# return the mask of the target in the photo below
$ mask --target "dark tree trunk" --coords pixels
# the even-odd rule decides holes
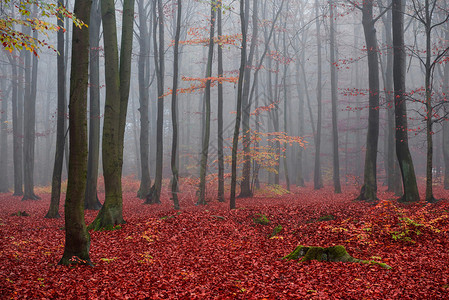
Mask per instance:
[[[443,124],[443,142],[442,148],[443,146],[444,169],[444,188],[449,191],[449,122],[447,119]],[[443,87],[443,91],[445,95],[445,113],[449,115],[449,63],[446,63],[444,69]],[[445,36],[446,40],[449,40],[449,23],[447,23]]]
[[[24,122],[24,142],[23,146],[24,164],[24,194],[22,200],[36,200],[40,199],[34,192],[34,172],[35,140],[35,111],[37,87],[37,80],[38,60],[37,56],[31,57],[31,53],[27,52],[25,60],[25,89]],[[37,39],[37,30],[33,34],[33,38]],[[37,12],[33,12],[34,15]]]
[[[339,146],[338,137],[338,131],[337,112],[338,108],[337,91],[337,84],[335,60],[335,37],[334,14],[334,1],[330,0],[330,28],[330,51],[331,73],[331,91],[332,113],[332,134],[333,156],[333,173],[334,193],[341,193],[341,188],[339,171],[339,155],[338,144]]]
[[[288,136],[288,106],[287,83],[287,75],[288,65],[284,64],[283,84],[284,106],[284,117],[283,115],[284,123],[284,133]],[[285,152],[283,156],[284,170],[285,177],[287,190],[290,191],[290,181],[287,158],[287,153],[288,143],[285,142],[283,146]],[[286,30],[283,33],[283,55],[286,56],[288,55],[287,50],[287,43]],[[287,22],[285,18],[284,24],[284,28],[287,28]],[[286,11],[290,10],[287,3],[286,7]]]
[[[182,0],[178,0],[177,3],[178,7],[177,14],[176,29],[175,38],[174,53],[173,74],[172,103],[171,107],[173,131],[172,144],[171,163],[172,175],[173,173],[171,191],[175,209],[180,209],[178,197],[178,171],[177,162],[178,140],[178,128],[177,105],[177,99],[178,77],[179,69],[178,71],[179,57],[179,47],[180,31],[182,15]]]
[[[66,105],[65,95],[66,87],[66,79],[64,65],[64,33],[62,29],[57,32],[57,49],[59,53],[57,57],[57,98],[58,96],[57,105],[57,123],[56,142],[55,157],[52,178],[51,200],[49,209],[45,217],[48,218],[60,218],[59,210],[61,187],[62,172],[64,156],[65,133]],[[64,25],[64,18],[60,15],[58,19],[58,26],[63,27]],[[59,5],[63,5],[62,0],[57,0]]]
[[[378,49],[375,25],[375,21],[373,19],[373,1],[369,0],[364,2],[362,10],[362,22],[364,29],[366,48],[368,52],[368,66],[369,88],[369,98],[368,127],[366,143],[366,149],[364,173],[364,182],[358,199],[361,200],[375,201],[377,198],[377,159],[379,128],[379,74]]]
[[[395,104],[396,144],[396,152],[401,171],[404,192],[400,201],[405,202],[412,202],[419,201],[419,196],[415,173],[413,163],[408,145],[408,135],[407,116],[405,90],[405,60],[406,56],[404,42],[404,25],[403,4],[405,0],[392,0],[392,18],[393,40],[394,56],[393,75],[395,95]]]
[[[149,164],[149,94],[148,90],[149,78],[149,32],[147,26],[147,13],[144,1],[139,1],[138,5],[139,13],[139,37],[140,51],[138,59],[138,70],[139,92],[139,100],[140,106],[139,110],[140,114],[140,161],[141,177],[139,189],[137,193],[137,198],[144,199],[149,194],[151,183]]]
[[[156,140],[156,167],[155,180],[145,201],[145,204],[160,203],[160,197],[162,185],[163,157],[163,126],[164,106],[164,102],[162,99],[164,92],[164,76],[165,72],[164,57],[164,20],[163,5],[161,0],[157,0],[157,17],[156,14],[156,0],[153,9],[153,32],[154,54],[155,65],[157,81],[157,93],[159,101],[157,101],[157,117]],[[159,29],[159,43],[157,43],[156,36],[156,32],[157,26]]]
[[[207,79],[206,83],[205,92],[205,120],[203,137],[202,144],[202,148],[200,166],[200,178],[199,195],[198,204],[205,205],[206,203],[206,186],[207,164],[209,148],[210,134],[210,125],[211,105],[210,101],[211,95],[211,80]],[[216,9],[215,4],[211,1],[210,24],[210,31],[209,40],[208,55],[206,71],[206,78],[210,78],[212,74],[213,50],[214,46],[215,18],[215,13]]]
[[[236,205],[235,201],[236,195],[237,163],[237,152],[239,135],[242,109],[243,85],[244,74],[246,62],[246,46],[247,48],[246,40],[247,38],[245,24],[245,19],[244,0],[240,0],[240,19],[242,35],[241,56],[239,72],[239,76],[237,92],[237,110],[234,130],[232,148],[231,180],[230,203],[230,209],[235,209]]]
[[[315,7],[316,27],[317,35],[316,33],[317,43],[317,77],[318,75],[317,84],[317,99],[318,111],[315,144],[315,153],[314,176],[314,190],[322,189],[323,185],[321,173],[321,164],[320,160],[321,152],[321,139],[322,117],[322,51],[320,31],[321,24],[319,8],[319,0],[315,0]]]
[[[225,202],[224,189],[224,151],[223,128],[223,106],[224,102],[223,91],[223,84],[219,82],[218,87],[218,110],[217,114],[218,148],[218,202]],[[218,73],[218,77],[223,77],[223,52],[222,45],[218,45],[217,62]],[[219,38],[222,36],[222,5],[220,4],[218,8],[217,15],[217,34]]]
[[[86,188],[85,209],[96,210],[101,209],[101,204],[98,198],[97,191],[97,185],[99,162],[100,140],[100,85],[99,62],[100,51],[99,48],[101,17],[101,13],[100,0],[93,0],[90,21],[90,67],[89,65],[90,71],[89,75],[90,79],[90,85],[89,89],[90,93],[90,109],[89,132],[89,143],[88,162],[87,183]]]
[[[244,74],[244,80],[242,104],[242,143],[244,155],[244,163],[242,173],[243,178],[240,186],[241,188],[239,197],[252,197],[251,182],[251,163],[250,150],[251,142],[250,123],[251,101],[250,96],[251,74],[251,70],[250,68],[252,65],[258,37],[258,0],[253,0],[252,30],[251,43],[246,64],[249,68],[246,68]],[[248,32],[248,27],[249,15],[247,16],[245,27]],[[249,1],[246,1],[246,8],[249,12]]]
[[[82,28],[74,27],[72,41],[72,59],[70,82],[69,118],[70,138],[70,149],[68,183],[65,205],[65,245],[64,252],[59,264],[65,265],[69,265],[74,263],[91,265],[89,254],[90,244],[90,236],[85,224],[84,213],[84,208],[85,184],[87,169],[87,97],[88,75],[89,53],[89,32],[88,28]],[[74,12],[80,20],[89,26],[90,8],[90,0],[76,0],[75,5]]]
[[[122,33],[121,34],[122,39],[120,57],[120,68],[119,66],[118,49],[116,29],[115,6],[113,1],[106,0],[101,2],[102,19],[104,31],[106,98],[104,120],[102,153],[103,155],[103,170],[105,186],[105,200],[102,208],[94,221],[88,227],[95,230],[111,229],[116,225],[126,223],[123,219],[123,206],[121,180],[123,161],[123,152],[125,125],[127,111],[130,81],[131,65],[131,54],[133,33],[134,15],[134,0],[125,0],[123,8]]]

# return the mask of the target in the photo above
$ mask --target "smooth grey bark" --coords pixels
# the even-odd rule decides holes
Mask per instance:
[[[143,199],[149,194],[151,183],[149,160],[149,80],[149,73],[150,49],[149,40],[150,38],[147,26],[147,13],[145,1],[141,0],[138,2],[139,20],[139,45],[138,70],[139,92],[139,101],[140,105],[139,109],[140,117],[140,136],[139,140],[140,150],[140,167],[141,173],[140,186],[137,195],[138,198]]]
[[[334,193],[341,193],[340,175],[339,164],[339,152],[338,145],[339,147],[338,134],[338,123],[337,119],[338,117],[337,113],[338,107],[337,84],[336,72],[337,72],[335,64],[335,37],[334,14],[334,0],[329,0],[330,10],[330,52],[331,89],[332,116],[332,133],[333,173]]]
[[[97,184],[99,164],[100,140],[100,80],[99,61],[100,51],[99,47],[101,19],[101,11],[100,0],[93,0],[92,4],[90,20],[90,36],[89,34],[90,49],[89,82],[90,80],[89,90],[90,94],[89,99],[90,108],[89,117],[89,142],[88,165],[85,203],[85,209],[94,210],[99,210],[102,206],[98,198],[97,191]]]
[[[449,190],[449,122],[447,119],[443,124],[443,139],[442,146],[443,150],[444,166],[444,189]],[[446,96],[445,97],[446,104],[444,105],[446,114],[449,114],[449,63],[446,63],[444,67],[443,87],[443,91]],[[446,23],[446,29],[445,36],[446,40],[449,40],[449,23]]]
[[[319,9],[319,0],[315,0],[315,12],[316,24],[317,54],[317,87],[316,89],[318,110],[317,115],[316,137],[315,140],[315,151],[314,174],[314,189],[317,190],[323,188],[323,184],[321,172],[321,163],[320,159],[321,153],[321,141],[322,119],[322,56],[321,33],[321,23]]]
[[[158,97],[157,106],[156,143],[156,168],[155,179],[149,193],[146,197],[145,204],[160,203],[160,196],[162,185],[163,149],[163,132],[164,102],[162,98],[164,91],[164,76],[165,72],[164,51],[164,20],[163,5],[161,0],[154,1],[153,10],[153,33],[154,55],[157,83],[157,93]],[[157,42],[156,36],[156,29],[159,28],[159,42]],[[157,16],[156,13],[156,3],[157,1]]]
[[[175,209],[180,209],[178,195],[178,181],[179,173],[177,163],[178,141],[178,132],[177,101],[177,95],[178,81],[179,69],[178,71],[179,63],[179,45],[180,33],[182,14],[182,0],[178,0],[177,5],[178,5],[176,27],[174,50],[173,75],[172,102],[171,106],[172,120],[173,133],[172,142],[171,165],[172,173],[173,174],[172,179],[171,191]]]
[[[242,38],[241,52],[239,72],[239,76],[237,92],[237,111],[236,115],[232,146],[231,171],[231,180],[230,203],[230,209],[235,209],[236,205],[235,200],[236,196],[237,162],[237,152],[239,135],[242,109],[243,85],[244,74],[246,63],[246,51],[247,43],[246,41],[247,37],[245,25],[245,19],[244,0],[240,0],[240,11],[239,13],[241,26]]]
[[[64,156],[65,132],[64,133],[66,114],[66,79],[64,65],[64,57],[65,51],[64,47],[65,43],[64,38],[64,33],[62,29],[60,29],[57,34],[57,49],[59,53],[57,57],[57,115],[57,125],[55,155],[52,178],[52,185],[50,205],[49,209],[45,217],[48,218],[60,218],[59,209],[61,189],[62,172]],[[58,26],[64,27],[64,18],[59,14],[58,22]],[[58,5],[63,5],[63,1],[57,0]]]
[[[35,117],[37,86],[37,82],[38,60],[37,56],[31,57],[31,53],[27,51],[25,58],[25,77],[24,120],[24,141],[23,145],[24,165],[24,194],[22,200],[36,200],[41,199],[34,192],[34,168],[35,146]],[[37,30],[33,34],[33,38],[37,39]],[[32,14],[36,14],[35,10]]]
[[[218,87],[218,93],[217,124],[217,130],[218,140],[217,144],[218,158],[218,193],[217,197],[219,202],[225,202],[224,189],[224,151],[223,128],[223,106],[224,102],[223,89],[223,84],[219,82]],[[218,77],[223,77],[223,46],[218,44],[217,57],[217,65]],[[222,6],[221,3],[218,7],[217,16],[217,34],[219,38],[222,36]]]
[[[405,71],[406,66],[405,63],[406,55],[404,43],[404,8],[405,0],[392,0],[392,19],[393,41],[394,56],[393,73],[395,105],[396,152],[401,171],[404,194],[398,201],[405,202],[414,202],[419,201],[419,196],[414,167],[408,144],[408,134],[407,113],[405,91]]]
[[[1,81],[2,86],[1,88],[3,96],[4,97],[1,102],[1,112],[0,123],[1,121],[0,130],[0,193],[6,193],[9,191],[9,187],[8,178],[9,180],[8,171],[8,166],[7,168],[8,160],[8,156],[7,129],[8,103],[6,95],[6,83],[4,77]],[[13,89],[14,82],[11,87]]]
[[[215,4],[211,1],[210,24],[210,30],[208,52],[208,56],[206,70],[206,75],[205,98],[205,118],[204,131],[202,143],[202,148],[200,166],[200,176],[199,195],[198,204],[205,205],[206,203],[206,186],[207,164],[209,149],[210,133],[211,103],[211,82],[213,57],[214,40],[215,26],[215,15],[216,9]]]

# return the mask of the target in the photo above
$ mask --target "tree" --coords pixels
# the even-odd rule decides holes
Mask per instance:
[[[223,128],[223,105],[224,101],[223,92],[223,84],[219,82],[218,86],[218,90],[217,127],[218,143],[217,141],[218,153],[218,202],[224,202],[225,197],[224,194],[224,151]],[[217,56],[217,65],[218,77],[223,77],[223,45],[218,45]],[[222,4],[220,0],[218,7],[217,16],[217,34],[220,39],[223,34],[222,29]]]
[[[243,80],[246,63],[246,37],[247,39],[245,24],[245,19],[244,0],[240,0],[240,12],[239,12],[241,27],[242,37],[241,54],[239,72],[239,76],[237,92],[237,110],[233,137],[232,148],[231,178],[230,205],[230,209],[235,209],[236,205],[235,202],[236,190],[237,168],[237,152],[239,135],[241,118],[242,108],[242,104]]]
[[[99,230],[104,229],[111,229],[115,226],[124,223],[121,179],[122,173],[124,136],[129,93],[131,66],[131,57],[134,17],[134,0],[125,0],[123,8],[122,33],[122,37],[120,57],[120,69],[119,66],[118,49],[116,28],[115,7],[113,0],[106,0],[101,2],[105,56],[105,69],[106,95],[102,147],[103,169],[105,188],[105,201],[95,220],[89,225],[89,229]]]
[[[329,0],[330,12],[330,51],[331,73],[331,91],[332,113],[332,131],[333,165],[333,177],[334,189],[335,193],[341,193],[341,188],[339,170],[338,130],[337,123],[337,87],[335,51],[335,44],[334,7],[334,0]]]
[[[37,200],[41,198],[34,194],[34,167],[35,145],[35,111],[37,87],[37,83],[38,59],[36,55],[31,58],[31,52],[27,52],[25,55],[25,82],[24,115],[24,140],[23,144],[24,170],[24,194],[22,200]],[[33,38],[37,41],[37,31],[33,31]],[[33,15],[37,15],[37,8],[34,7]],[[27,33],[30,33],[31,28],[27,28]]]
[[[75,264],[86,264],[91,265],[89,254],[90,244],[90,236],[87,230],[84,217],[84,200],[86,183],[87,161],[87,96],[88,76],[89,54],[89,29],[74,27],[72,38],[72,53],[70,83],[69,118],[70,149],[68,179],[68,183],[65,204],[65,243],[64,252],[59,264],[66,265]],[[88,26],[89,25],[90,7],[91,2],[88,0],[76,0],[74,10],[75,14]]]
[[[418,57],[425,69],[425,107],[426,113],[425,117],[426,123],[426,139],[427,143],[426,168],[426,189],[425,200],[428,202],[435,202],[436,200],[433,195],[432,176],[433,178],[433,134],[434,110],[432,104],[433,82],[433,71],[435,67],[446,54],[449,49],[449,47],[441,51],[436,49],[432,49],[432,38],[431,34],[433,29],[448,22],[449,18],[449,13],[447,13],[443,20],[435,22],[434,17],[435,10],[437,7],[437,0],[425,0],[423,5],[420,1],[412,0],[412,2],[415,12],[415,18],[424,26],[426,39],[425,59],[422,59],[419,55]],[[433,60],[431,58],[435,56]]]
[[[176,160],[177,160],[177,156],[178,130],[177,107],[177,89],[178,83],[179,45],[181,23],[182,13],[182,0],[178,0],[177,5],[178,5],[175,38],[174,51],[173,74],[173,84],[172,103],[171,107],[172,119],[173,133],[172,144],[171,163],[172,175],[173,173],[171,191],[175,209],[180,209],[179,204],[178,195],[177,197],[178,189],[178,170]]]
[[[147,27],[147,11],[145,1],[142,0],[138,1],[139,21],[139,35],[138,39],[139,43],[140,51],[138,59],[138,71],[139,93],[139,101],[140,105],[139,109],[140,115],[140,163],[141,175],[140,186],[137,195],[138,198],[143,199],[149,194],[151,183],[149,164],[149,96],[148,91],[150,66],[149,43],[149,30]]]
[[[210,101],[211,95],[211,86],[212,66],[213,54],[214,42],[215,22],[215,18],[216,6],[214,2],[211,2],[210,23],[210,30],[207,62],[206,71],[205,101],[205,124],[202,142],[202,148],[200,166],[200,178],[199,195],[198,204],[206,205],[205,193],[206,195],[206,183],[207,163],[209,147],[210,133],[210,125],[211,105]]]
[[[315,15],[317,47],[317,76],[318,76],[316,89],[317,93],[318,111],[316,132],[315,143],[315,153],[314,176],[314,189],[317,190],[322,188],[323,186],[321,171],[321,164],[320,160],[321,152],[321,140],[322,118],[322,58],[321,33],[320,26],[321,28],[319,9],[319,0],[315,0]]]
[[[63,162],[64,155],[65,133],[66,102],[66,95],[65,97],[66,85],[64,55],[64,33],[62,29],[60,29],[57,34],[57,49],[59,53],[57,57],[57,74],[58,78],[57,87],[57,123],[56,144],[55,155],[52,178],[52,186],[50,207],[45,217],[48,218],[60,218],[59,211]],[[63,27],[64,25],[64,21],[63,16],[60,15],[58,21],[58,26]],[[58,4],[62,6],[62,1],[58,0]]]
[[[449,122],[447,119],[443,124],[443,154],[445,167],[444,184],[444,188],[449,191]],[[446,114],[449,114],[449,63],[446,62],[444,69],[443,86],[444,100],[446,104],[444,105]],[[449,41],[449,23],[446,24],[445,39]]]
[[[156,147],[156,170],[155,179],[149,193],[146,197],[145,204],[160,203],[160,196],[162,185],[163,150],[163,128],[164,106],[163,96],[164,92],[164,77],[165,71],[164,50],[164,20],[163,5],[161,0],[153,1],[153,35],[154,55],[157,83],[157,110]],[[157,42],[156,33],[157,27],[159,30],[159,42]],[[157,16],[156,13],[156,3],[157,5]]]
[[[400,165],[404,194],[398,201],[405,202],[412,202],[419,201],[419,196],[414,167],[408,144],[408,131],[405,86],[405,60],[406,56],[404,42],[404,0],[392,0],[392,19],[393,41],[394,56],[393,75],[395,101],[396,153]]]
[[[364,180],[358,200],[376,201],[377,197],[377,156],[378,148],[379,126],[379,70],[378,47],[375,25],[376,21],[386,12],[386,10],[374,19],[373,16],[373,0],[368,1],[364,1],[362,7],[357,6],[362,12],[362,22],[364,30],[366,46],[368,54],[369,98],[368,129],[367,133],[366,148],[364,175]]]
[[[100,49],[99,45],[100,37],[101,13],[100,0],[93,0],[92,4],[90,20],[90,54],[89,77],[90,81],[89,90],[89,105],[90,109],[89,114],[89,141],[88,166],[85,205],[85,209],[95,210],[99,210],[102,205],[98,199],[97,190],[97,186],[99,162],[100,138],[100,78],[99,65]]]

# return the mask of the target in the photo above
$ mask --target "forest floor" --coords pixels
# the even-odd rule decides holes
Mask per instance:
[[[253,198],[237,199],[237,209],[229,211],[229,204],[212,201],[206,206],[195,206],[194,194],[181,194],[181,211],[172,210],[168,193],[164,193],[161,205],[143,205],[134,192],[126,191],[124,195],[124,216],[127,222],[117,231],[91,232],[91,259],[95,267],[79,266],[65,267],[56,265],[64,252],[64,219],[49,220],[43,218],[49,206],[49,193],[42,192],[40,201],[25,201],[7,194],[0,195],[0,298],[63,299],[197,299],[433,299],[449,299],[449,192],[435,185],[435,195],[444,199],[436,204],[398,205],[391,193],[379,192],[380,201],[375,205],[353,201],[356,195],[355,188],[346,187],[344,193],[335,195],[330,186],[316,192],[311,188],[297,188],[290,194],[269,197],[258,195]],[[280,259],[293,250],[298,244],[313,246],[343,245],[353,257],[385,263],[393,268],[389,270],[374,264],[311,261],[304,263]],[[270,221],[267,225],[257,224],[254,220],[263,215]],[[86,211],[86,221],[91,222],[98,212]],[[283,229],[273,237],[269,237],[280,224]],[[20,211],[26,211],[30,216],[12,216]]]

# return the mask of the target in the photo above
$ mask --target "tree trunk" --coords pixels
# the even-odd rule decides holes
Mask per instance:
[[[84,209],[85,184],[87,168],[87,97],[88,75],[89,53],[89,28],[79,28],[74,26],[73,30],[72,45],[72,57],[70,83],[69,117],[70,139],[70,149],[68,183],[65,205],[65,246],[63,256],[58,264],[67,265],[75,263],[91,265],[89,254],[90,244],[90,236],[85,224],[84,213]],[[76,0],[75,5],[74,12],[80,20],[89,26],[90,8],[90,1],[86,0]]]
[[[177,98],[178,78],[179,72],[178,68],[180,31],[182,15],[182,0],[178,0],[177,5],[178,5],[175,38],[174,53],[173,74],[172,103],[171,107],[172,119],[173,133],[172,144],[171,163],[172,175],[173,173],[171,191],[175,209],[180,209],[178,197],[178,172],[177,163],[178,141],[178,128],[177,105]]]
[[[415,173],[413,163],[408,145],[408,135],[407,116],[405,90],[405,60],[406,56],[404,42],[404,21],[403,8],[404,10],[403,0],[392,0],[392,18],[393,40],[394,56],[393,75],[395,95],[395,104],[396,144],[396,152],[401,171],[404,192],[402,197],[398,200],[402,202],[412,202],[419,201],[419,196]]]
[[[322,117],[322,59],[321,32],[320,30],[321,24],[319,8],[319,0],[315,0],[315,7],[316,27],[317,35],[316,33],[317,45],[317,77],[318,75],[317,84],[317,100],[318,110],[315,145],[315,152],[314,175],[314,189],[317,190],[322,188],[323,186],[321,171],[321,164],[320,160],[321,152],[321,139]]]
[[[218,87],[218,110],[217,114],[218,148],[218,202],[225,202],[224,189],[224,151],[223,128],[223,106],[224,102],[223,91],[223,84],[219,82]],[[217,62],[218,73],[218,77],[223,77],[223,50],[222,45],[218,45]],[[220,4],[218,8],[217,15],[217,34],[220,39],[222,35],[222,5]]]
[[[242,35],[241,56],[239,72],[239,76],[237,92],[237,110],[234,130],[232,148],[231,182],[230,203],[230,209],[235,209],[236,207],[235,199],[236,193],[237,166],[237,151],[242,110],[243,84],[244,74],[246,62],[246,46],[247,48],[246,40],[247,38],[245,25],[244,0],[240,0],[240,19]]]
[[[125,223],[123,219],[123,209],[121,180],[123,160],[123,155],[124,135],[128,102],[131,67],[131,55],[133,31],[134,13],[134,0],[125,0],[123,10],[122,33],[122,37],[120,57],[120,69],[119,66],[118,49],[116,29],[115,8],[114,1],[110,0],[101,0],[101,7],[104,32],[105,63],[106,97],[104,120],[102,152],[103,162],[103,170],[105,186],[105,200],[102,208],[93,223],[89,225],[89,229],[99,230],[104,229],[112,229],[117,225]]]
[[[375,25],[375,21],[373,19],[373,0],[364,2],[362,10],[363,15],[362,22],[364,29],[366,48],[368,52],[368,66],[369,88],[369,104],[368,127],[366,145],[366,149],[364,173],[364,183],[361,189],[360,195],[358,197],[359,200],[375,201],[377,198],[377,155],[378,147],[379,125],[379,74],[378,49]]]
[[[339,171],[339,155],[338,144],[339,146],[338,138],[337,105],[338,105],[337,94],[337,84],[335,60],[335,37],[334,14],[334,0],[329,0],[330,8],[330,45],[331,79],[331,91],[332,113],[332,133],[333,155],[333,173],[334,193],[341,193],[341,188]]]
[[[65,95],[66,87],[66,79],[64,67],[64,32],[62,29],[57,32],[57,49],[59,53],[57,57],[57,98],[58,96],[57,105],[57,125],[56,142],[55,157],[52,178],[52,185],[50,206],[45,218],[60,218],[59,211],[61,188],[62,172],[64,156],[65,133],[66,105]],[[63,27],[64,25],[64,20],[63,16],[59,15],[58,22],[58,26]],[[57,0],[58,5],[63,5],[63,1]]]
[[[139,100],[140,106],[139,110],[140,114],[140,161],[141,177],[139,189],[137,193],[137,198],[144,199],[149,194],[151,183],[149,164],[149,94],[148,90],[149,78],[149,33],[147,27],[147,14],[144,1],[139,1],[138,5],[139,13],[139,35],[140,53],[138,59],[138,70],[139,92]]]
[[[35,140],[35,111],[37,87],[37,80],[38,60],[37,56],[31,57],[31,53],[27,52],[25,60],[25,94],[24,117],[24,142],[23,146],[24,164],[24,194],[22,200],[36,200],[40,199],[34,192],[34,172]],[[33,38],[37,39],[37,30],[33,34]],[[36,14],[35,10],[32,14]]]
[[[241,189],[239,197],[252,197],[251,182],[251,159],[250,154],[251,138],[250,125],[251,101],[250,96],[251,74],[251,68],[246,68],[244,74],[244,80],[242,104],[242,143],[244,155],[244,163],[242,171],[242,176]],[[251,43],[246,64],[248,67],[252,67],[258,36],[258,0],[253,0],[252,30]],[[248,31],[249,14],[246,17],[246,31]],[[246,1],[246,8],[249,12],[249,1]]]
[[[156,167],[155,180],[145,201],[145,204],[160,203],[160,195],[162,186],[163,156],[163,130],[164,102],[162,98],[164,91],[164,75],[165,71],[164,60],[164,17],[162,1],[161,0],[157,0],[157,8],[158,12],[156,17],[156,1],[153,10],[153,27],[154,58],[156,70],[158,98],[157,105],[157,118],[156,141]],[[156,29],[157,25],[159,29],[159,46],[156,40]]]
[[[287,74],[288,66],[286,62],[283,67],[284,67],[283,81],[284,107],[284,133],[288,136],[288,109],[287,80]],[[283,146],[285,152],[283,156],[284,170],[286,185],[287,190],[290,191],[290,182],[287,159],[287,153],[288,143],[285,142]],[[283,33],[283,55],[287,57],[287,51],[286,30]],[[287,28],[287,22],[285,18],[284,24],[284,28]],[[285,10],[288,11],[288,3]]]
[[[8,178],[9,180],[8,171],[8,166],[7,168],[8,160],[8,149],[7,136],[8,132],[7,124],[8,108],[8,104],[6,92],[6,81],[3,77],[1,81],[2,86],[0,89],[3,93],[2,94],[3,98],[1,102],[0,133],[0,193],[6,193],[9,191],[9,187]],[[14,83],[12,83],[12,89],[13,87]]]
[[[443,139],[442,146],[443,150],[444,166],[445,173],[444,174],[444,189],[449,190],[449,120],[443,121]],[[444,67],[443,90],[445,97],[445,113],[449,115],[449,63],[446,63]],[[449,23],[447,23],[445,36],[446,40],[449,40]]]
[[[90,19],[90,67],[89,65],[90,71],[89,75],[90,79],[90,85],[89,89],[90,93],[90,109],[89,132],[89,143],[88,162],[87,183],[86,188],[85,209],[96,210],[100,210],[102,205],[99,200],[97,193],[97,185],[99,162],[100,140],[100,85],[99,62],[100,51],[99,48],[101,17],[101,13],[100,0],[93,0]]]
[[[210,78],[212,75],[212,69],[213,53],[214,43],[215,21],[215,12],[216,8],[214,3],[211,1],[210,24],[210,31],[209,42],[208,57],[206,71],[206,78],[207,78],[205,90],[205,122],[203,138],[202,143],[202,152],[200,164],[200,178],[199,195],[198,204],[205,205],[206,203],[206,186],[207,164],[209,148],[210,132],[210,125],[211,105],[210,101],[211,95],[211,82]]]

